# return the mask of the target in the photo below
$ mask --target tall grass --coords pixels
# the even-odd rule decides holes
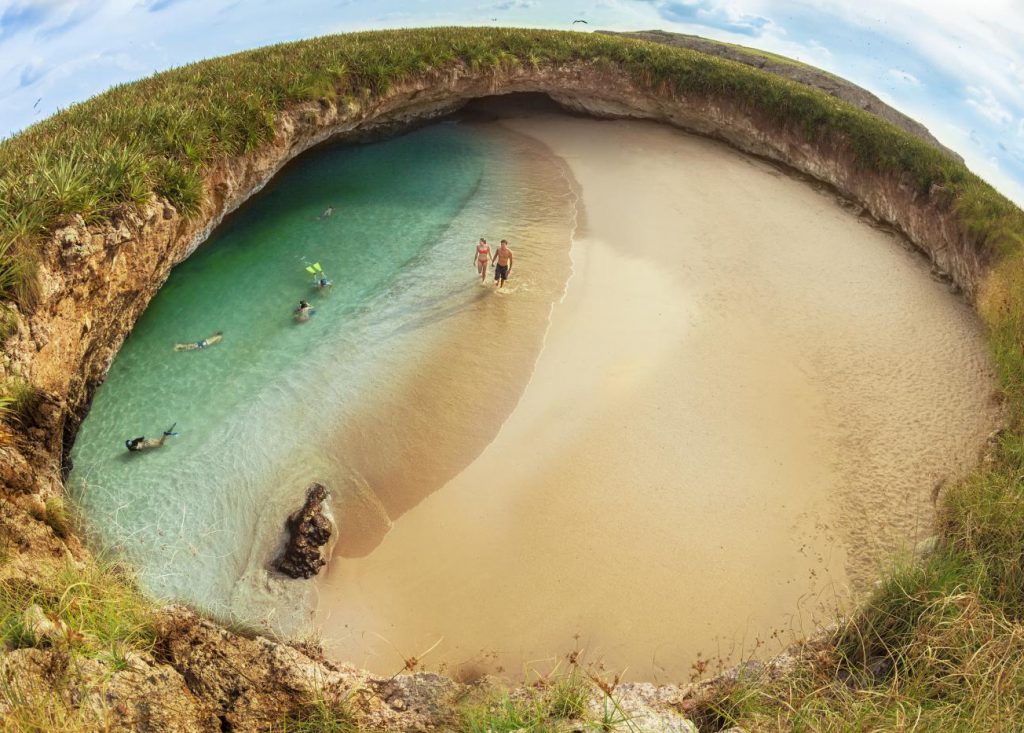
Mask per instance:
[[[0,645],[7,650],[36,646],[49,641],[36,638],[25,617],[26,610],[36,605],[46,617],[64,629],[66,637],[62,640],[73,654],[118,663],[127,649],[151,650],[156,640],[156,630],[151,614],[151,605],[139,592],[124,570],[115,565],[88,563],[80,566],[69,561],[54,568],[41,568],[37,578],[10,578],[0,581]]]
[[[13,577],[0,580],[0,656],[17,649],[50,649],[51,667],[39,681],[14,675],[0,675],[0,731],[15,733],[41,733],[48,730],[75,733],[109,729],[105,711],[82,703],[84,694],[98,693],[101,700],[104,680],[96,677],[96,667],[80,663],[83,659],[98,660],[108,674],[128,668],[129,654],[154,650],[157,634],[150,603],[137,590],[130,576],[119,566],[94,562],[79,565],[70,560],[56,565],[41,565],[33,578]],[[48,502],[47,514],[58,511]],[[39,620],[49,628],[42,632]]]
[[[13,376],[0,382],[0,418],[11,424],[24,427],[33,424],[42,401],[42,396],[38,389],[27,380],[21,377]]]
[[[1006,616],[1001,607],[980,597],[973,584],[977,570],[968,559],[943,549],[921,566],[898,569],[840,632],[836,646],[826,649],[813,664],[800,666],[796,672],[780,679],[753,679],[734,685],[712,702],[704,731],[741,725],[751,730],[836,731],[901,731],[981,733],[1024,730],[1024,628]]]
[[[273,730],[277,733],[361,733],[362,729],[349,707],[347,699],[339,702],[328,701],[322,694],[316,694],[298,713],[288,716]]]
[[[862,169],[902,175],[923,193],[942,186],[980,239],[993,251],[1019,250],[1020,212],[949,156],[882,120],[821,92],[745,65],[687,50],[611,36],[535,30],[439,28],[348,34],[268,47],[182,67],[113,89],[38,124],[0,144],[0,298],[16,296],[16,283],[31,278],[31,269],[12,258],[18,251],[31,259],[40,238],[75,215],[97,222],[126,206],[139,206],[154,192],[188,215],[203,205],[203,173],[219,159],[253,151],[274,136],[275,113],[305,102],[364,101],[383,94],[402,81],[457,65],[485,72],[525,65],[536,67],[573,62],[591,62],[629,74],[640,86],[666,94],[726,100],[777,125],[802,131],[812,141],[835,141],[851,150]]]
[[[797,133],[809,142],[845,151],[859,169],[896,177],[941,212],[954,212],[963,236],[994,269],[979,293],[978,307],[990,333],[993,354],[1009,410],[1009,427],[989,464],[946,494],[941,507],[939,550],[924,562],[893,571],[820,659],[782,680],[744,680],[716,702],[710,718],[715,727],[741,721],[751,729],[992,731],[1024,729],[1024,407],[1024,213],[950,156],[892,125],[824,93],[738,63],[688,50],[608,36],[532,30],[438,28],[330,36],[260,49],[190,65],[111,89],[0,143],[0,301],[31,308],[37,291],[35,275],[45,237],[76,216],[97,223],[159,195],[185,215],[196,215],[204,204],[204,175],[221,159],[250,153],[274,137],[276,113],[303,104],[356,104],[371,101],[404,81],[457,66],[485,73],[522,66],[536,68],[578,62],[626,75],[653,94],[725,102],[781,130]],[[34,643],[20,616],[30,603],[82,633],[70,641],[78,653],[114,657],[123,644],[147,647],[154,638],[141,600],[108,572],[66,569],[42,582],[0,584],[0,637],[8,647]],[[466,711],[462,727],[467,731],[544,730],[555,718],[575,716],[583,697],[571,685],[543,701],[506,697]],[[0,403],[12,423],[30,419],[35,397],[30,385],[8,379]],[[337,710],[313,706],[307,719],[290,723],[294,729],[350,730],[354,723]],[[613,705],[605,726],[611,728],[619,711]]]

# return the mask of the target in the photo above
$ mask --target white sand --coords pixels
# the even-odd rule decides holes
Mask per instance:
[[[438,644],[424,661],[464,675],[547,666],[577,645],[588,659],[640,679],[684,680],[697,656],[744,656],[778,650],[774,631],[804,633],[832,611],[851,585],[865,588],[879,563],[928,532],[933,484],[970,468],[995,420],[991,376],[978,324],[969,309],[931,278],[922,259],[845,211],[829,196],[715,143],[650,124],[533,116],[502,123],[542,141],[568,163],[582,190],[587,222],[572,248],[574,270],[529,384],[495,440],[456,478],[399,519],[377,548],[361,559],[335,558],[322,584],[319,618],[330,654],[384,674],[399,671],[403,659]]]

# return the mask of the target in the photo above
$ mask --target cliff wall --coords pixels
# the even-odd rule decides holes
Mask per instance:
[[[67,450],[93,394],[127,335],[177,263],[189,256],[224,218],[262,188],[290,160],[322,142],[382,134],[455,111],[472,98],[522,92],[545,93],[568,110],[600,118],[638,118],[654,120],[725,141],[743,151],[774,161],[830,186],[874,218],[901,231],[973,300],[991,263],[984,247],[964,231],[942,189],[923,191],[903,176],[860,169],[848,142],[834,135],[809,136],[806,129],[783,129],[726,98],[680,96],[663,89],[642,89],[623,70],[593,61],[548,66],[522,65],[483,73],[464,66],[428,72],[363,102],[306,104],[277,115],[274,140],[249,155],[223,160],[207,170],[202,211],[188,218],[155,195],[143,208],[91,227],[81,218],[55,232],[44,246],[38,302],[7,345],[2,366],[3,376],[22,375],[42,391],[42,404],[0,452],[0,477],[6,486],[0,529],[15,539],[16,561],[0,565],[0,580],[31,572],[40,563],[92,561],[76,540],[61,538],[45,523],[47,499],[61,495]],[[320,688],[341,696],[355,689],[368,690],[365,724],[395,730],[443,727],[450,716],[450,701],[466,690],[452,681],[427,675],[382,680],[326,663],[309,650],[236,635],[186,611],[174,608],[162,614],[161,658],[137,658],[116,675],[138,674],[138,684],[126,678],[112,704],[120,725],[138,729],[257,730]],[[630,687],[639,716],[651,715],[653,730],[672,724],[687,729],[676,716],[693,689]],[[4,658],[3,669],[45,681],[56,663],[42,650],[20,650]],[[177,722],[144,712],[148,686],[140,680],[162,674],[160,686],[182,712]]]

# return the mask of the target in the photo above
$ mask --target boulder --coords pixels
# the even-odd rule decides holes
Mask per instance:
[[[307,579],[315,576],[326,563],[321,549],[330,539],[332,532],[332,523],[325,513],[323,504],[327,497],[327,490],[322,484],[314,483],[308,488],[304,505],[287,518],[286,527],[289,536],[284,550],[273,563],[274,568],[280,572],[293,578]]]

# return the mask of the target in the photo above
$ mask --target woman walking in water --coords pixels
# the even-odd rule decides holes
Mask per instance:
[[[476,248],[475,256],[475,260],[478,272],[480,274],[481,284],[485,281],[487,269],[490,259],[491,251],[486,239],[481,237]]]

